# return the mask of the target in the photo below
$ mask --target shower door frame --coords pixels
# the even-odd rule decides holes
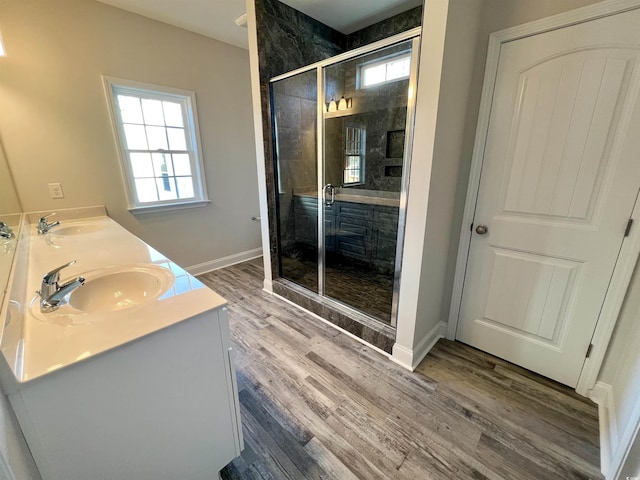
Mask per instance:
[[[408,92],[404,150],[399,208],[398,227],[394,272],[392,307],[390,322],[391,327],[396,327],[398,315],[398,304],[403,254],[408,193],[414,131],[418,68],[420,52],[420,41],[422,30],[421,26],[384,39],[283,74],[269,79],[271,83],[314,70],[317,72],[317,140],[316,144],[317,156],[318,221],[317,225],[318,235],[318,295],[333,303],[347,314],[369,315],[353,307],[325,295],[325,261],[326,263],[324,212],[324,191],[325,179],[324,156],[325,129],[324,122],[324,103],[325,85],[324,68],[339,63],[397,44],[411,40],[411,61]]]

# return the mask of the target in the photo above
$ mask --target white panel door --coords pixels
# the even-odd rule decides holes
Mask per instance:
[[[640,187],[640,9],[505,43],[501,49],[464,286],[457,339],[570,386],[576,385],[624,237],[624,232]],[[484,235],[475,231],[479,224],[488,227]]]

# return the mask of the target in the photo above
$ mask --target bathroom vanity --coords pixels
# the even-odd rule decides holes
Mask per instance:
[[[0,379],[13,407],[43,480],[133,479],[210,479],[243,450],[238,397],[225,300],[171,261],[111,220],[101,208],[58,211],[60,224],[44,235],[36,233],[38,215],[24,214],[8,291],[0,312],[4,326],[1,345]],[[84,285],[70,291],[54,311],[42,312],[38,294],[43,275],[73,260],[77,262],[60,271],[62,280],[84,277]]]
[[[372,192],[379,194],[374,196],[362,194],[338,193],[329,206],[325,206],[324,217],[325,230],[324,228],[325,248],[327,253],[366,262],[376,269],[390,272],[394,271],[397,240],[397,227],[399,215],[399,197],[390,192],[384,196],[379,192]],[[317,232],[318,202],[316,193],[304,193],[293,196],[293,208],[295,224],[295,242],[311,246],[317,244]]]

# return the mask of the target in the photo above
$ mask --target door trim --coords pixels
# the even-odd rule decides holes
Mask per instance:
[[[606,0],[596,4],[493,33],[489,36],[489,41],[483,86],[469,180],[467,190],[457,258],[447,332],[447,339],[455,340],[459,319],[464,283],[472,233],[470,227],[474,219],[478,196],[485,149],[501,48],[504,43],[640,8],[640,0]],[[640,250],[640,228],[632,229],[630,236],[624,239],[595,329],[592,341],[593,345],[591,356],[586,359],[575,390],[580,394],[586,396],[589,390],[593,389],[621,308]],[[632,218],[640,223],[640,202],[636,201]]]

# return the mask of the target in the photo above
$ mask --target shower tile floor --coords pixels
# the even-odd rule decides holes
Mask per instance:
[[[339,480],[370,479],[447,480],[458,479],[535,480],[600,479],[597,407],[568,388],[460,343],[441,340],[412,374],[381,355],[287,303],[263,291],[261,258],[200,276],[200,280],[228,299],[231,334],[235,350],[245,447],[244,453],[221,472],[222,479],[335,479]]]
[[[344,259],[340,260],[336,259],[330,262],[325,269],[325,295],[355,309],[390,325],[394,279],[393,275],[364,269],[357,264]],[[311,290],[317,292],[317,263],[309,260],[282,256],[283,277]]]

